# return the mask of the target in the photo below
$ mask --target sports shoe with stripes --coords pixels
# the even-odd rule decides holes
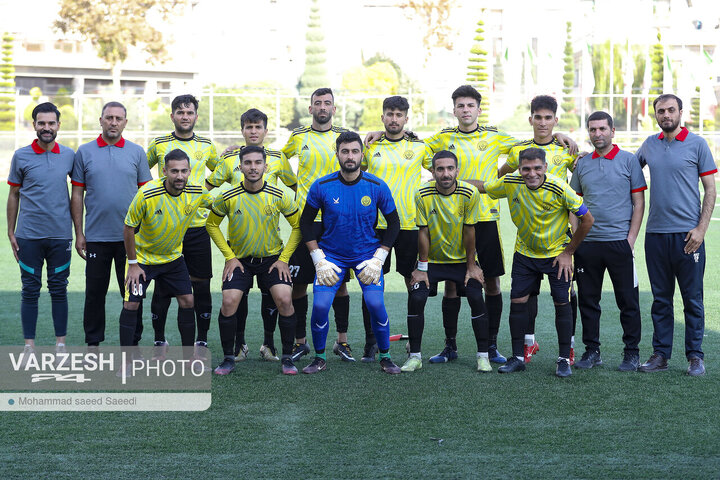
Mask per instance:
[[[225,357],[223,361],[214,369],[214,373],[218,375],[226,375],[230,373],[234,370],[235,366],[235,362],[234,358],[229,357]]]
[[[352,355],[352,351],[350,345],[346,342],[342,342],[340,343],[336,342],[333,347],[333,353],[339,356],[342,361],[351,362],[355,362],[356,360]]]
[[[326,361],[319,357],[315,357],[311,363],[302,369],[303,373],[308,374],[314,374],[326,370]]]
[[[297,362],[301,357],[306,355],[310,353],[310,349],[307,343],[299,344],[301,343],[295,343],[292,350],[291,356],[292,362]]]

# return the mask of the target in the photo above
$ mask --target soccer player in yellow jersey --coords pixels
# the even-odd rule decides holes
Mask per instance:
[[[194,302],[190,277],[182,253],[183,239],[199,208],[209,208],[212,198],[203,186],[187,183],[191,170],[188,155],[179,148],[165,154],[163,173],[165,177],[149,182],[136,195],[129,207],[124,223],[124,240],[128,261],[123,308],[119,320],[121,346],[132,345],[137,319],[136,312],[151,280],[161,280],[168,294],[178,298],[178,323],[182,346],[193,346],[195,335]]]
[[[410,345],[410,355],[400,370],[408,372],[422,368],[420,348],[424,326],[424,309],[429,293],[429,285],[441,281],[453,281],[458,287],[458,291],[465,294],[471,308],[471,321],[477,344],[477,370],[481,372],[492,372],[488,354],[488,318],[482,293],[483,274],[475,259],[475,227],[479,212],[478,206],[481,196],[473,186],[457,179],[458,159],[454,153],[444,150],[436,153],[432,158],[433,180],[421,186],[415,196],[417,213],[416,222],[419,229],[419,237],[417,270],[412,271],[407,320]],[[445,337],[455,339],[457,327],[456,325],[445,325]],[[447,360],[457,359],[456,348],[446,347]]]
[[[553,136],[553,129],[557,123],[557,102],[555,98],[545,95],[541,95],[533,98],[530,105],[531,114],[529,118],[529,122],[533,129],[533,139],[521,142],[512,147],[505,163],[500,167],[498,177],[517,170],[519,153],[528,148],[533,147],[545,150],[548,161],[548,172],[568,182],[567,171],[571,171],[578,154],[572,154],[557,140]],[[528,363],[539,350],[539,346],[535,339],[535,324],[538,308],[537,299],[540,289],[540,279],[538,279],[537,290],[530,295],[528,303],[530,314],[530,321],[525,338],[525,362]],[[573,287],[570,299],[573,318],[573,324],[571,341],[570,364],[574,364],[574,335],[577,318],[577,297]],[[574,216],[570,216],[570,224],[573,231],[577,226],[577,221]]]
[[[524,353],[524,336],[529,320],[527,304],[530,295],[536,287],[537,279],[544,274],[548,276],[556,313],[556,325],[559,347],[556,375],[564,378],[571,375],[569,359],[572,319],[569,297],[572,274],[572,255],[591,228],[594,219],[582,200],[566,182],[551,174],[547,174],[545,151],[538,148],[528,148],[519,154],[519,175],[511,174],[479,185],[478,189],[494,198],[507,198],[512,221],[518,227],[512,269],[510,324],[513,356],[498,370],[501,374],[525,370]],[[579,218],[579,225],[571,240],[567,243],[568,212],[572,212]]]
[[[226,375],[235,368],[236,313],[242,297],[249,291],[256,276],[260,287],[269,291],[278,307],[280,331],[282,343],[282,372],[291,376],[298,373],[291,358],[295,328],[295,315],[291,298],[292,290],[290,273],[287,262],[301,239],[299,224],[300,213],[294,200],[287,194],[264,181],[263,174],[266,167],[266,152],[264,148],[250,145],[243,148],[239,155],[243,177],[243,181],[221,195],[214,201],[206,226],[213,240],[224,256],[226,261],[223,273],[223,301],[218,320],[224,359],[215,370],[215,374]],[[278,221],[282,213],[293,229],[285,248],[278,234]],[[224,216],[228,216],[228,243],[221,233],[219,226]]]
[[[174,131],[168,135],[156,138],[150,142],[147,152],[148,163],[151,168],[157,164],[160,171],[164,170],[166,153],[179,148],[189,156],[191,170],[188,182],[203,187],[207,169],[214,170],[218,164],[219,158],[215,147],[210,139],[196,135],[194,129],[198,116],[199,101],[192,95],[179,95],[172,100],[170,118],[174,125]],[[203,208],[198,210],[186,234],[182,245],[183,253],[191,279],[195,302],[194,306],[197,324],[197,334],[196,345],[206,348],[212,308],[212,298],[210,292],[210,279],[212,275],[212,256],[209,237],[204,225],[209,211]],[[156,348],[161,356],[167,345],[164,333],[166,319],[171,297],[156,285],[151,303]]]
[[[396,271],[402,275],[409,292],[410,284],[410,277],[414,269],[417,257],[418,231],[415,221],[415,192],[421,184],[422,168],[430,169],[432,156],[422,140],[406,137],[403,130],[408,120],[409,102],[402,96],[391,96],[383,101],[381,120],[385,127],[384,136],[365,149],[361,168],[378,177],[387,183],[392,193],[400,219],[400,231],[396,240],[392,247],[395,253]],[[377,349],[376,343],[369,343],[372,339],[367,337],[362,362],[374,362]],[[380,239],[384,237],[387,227],[384,217],[380,216],[376,230]],[[366,327],[370,327],[370,316],[363,299],[363,317]],[[383,266],[384,275],[390,272],[391,259],[389,255]]]
[[[338,170],[338,165],[335,156],[335,142],[338,136],[346,130],[332,125],[333,116],[336,110],[333,93],[330,88],[319,88],[312,93],[310,100],[309,112],[312,116],[312,125],[308,127],[301,127],[294,130],[282,151],[288,159],[297,155],[298,165],[298,185],[296,198],[301,212],[304,208],[309,188],[315,180]],[[293,361],[297,360],[311,351],[306,343],[306,328],[308,304],[307,291],[308,285],[313,283],[315,276],[315,268],[306,245],[303,241],[290,260],[290,268],[293,278],[293,303],[297,318],[296,335],[296,344],[294,348]],[[332,350],[345,361],[355,361],[347,340],[347,332],[349,320],[349,296],[346,285],[349,275],[337,291],[333,304],[338,338]],[[318,218],[314,224],[315,233],[318,237],[324,228]]]
[[[264,140],[268,132],[268,116],[259,110],[252,107],[241,115],[241,131],[245,141],[245,146],[231,148],[221,155],[221,161],[211,175],[206,178],[205,186],[210,190],[223,184],[238,185],[243,181],[243,173],[239,154],[248,146],[257,146],[262,148],[266,155],[265,170],[263,180],[274,187],[279,179],[294,192],[297,188],[297,178],[284,154],[280,151],[269,149],[263,146]],[[260,348],[261,358],[270,361],[279,361],[274,343],[274,333],[278,315],[278,310],[269,291],[261,284],[261,312],[264,328],[264,341]],[[247,357],[248,348],[245,342],[244,334],[248,311],[248,291],[241,298],[237,313],[237,327],[235,339],[235,352],[236,360],[241,361]]]

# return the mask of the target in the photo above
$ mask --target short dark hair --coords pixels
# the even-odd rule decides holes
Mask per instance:
[[[240,151],[238,155],[241,163],[245,155],[252,153],[259,153],[262,155],[263,161],[266,161],[266,153],[264,148],[259,146],[255,146],[251,145],[252,146],[244,146]]]
[[[588,116],[586,123],[586,127],[589,127],[589,122],[592,121],[603,120],[603,119],[607,120],[608,126],[613,129],[613,120],[612,116],[608,113],[603,111],[595,111]]]
[[[32,118],[34,123],[37,118],[37,113],[55,113],[58,123],[60,119],[60,113],[57,107],[53,103],[49,102],[45,102],[35,106],[32,112]]]
[[[436,160],[443,158],[449,158],[453,159],[456,167],[458,166],[458,159],[456,155],[452,152],[448,150],[440,150],[433,155],[431,162],[432,168],[435,168]]]
[[[195,108],[195,112],[199,111],[198,110],[199,102],[195,96],[188,94],[175,97],[171,103],[171,111],[173,112],[179,108],[188,105],[192,104]]]
[[[402,111],[406,113],[409,111],[409,103],[407,99],[401,96],[391,96],[384,99],[382,107],[382,111],[391,110],[398,110]]]
[[[482,97],[480,93],[476,89],[470,85],[464,85],[457,88],[452,94],[453,105],[458,98],[463,97],[469,97],[475,99],[479,106],[482,101]]]
[[[521,165],[524,160],[530,160],[539,159],[546,163],[546,155],[545,150],[538,148],[528,148],[520,152],[519,157],[519,165]]]
[[[339,150],[340,144],[348,143],[359,142],[362,151],[363,145],[362,141],[360,137],[356,132],[350,131],[345,131],[338,136],[336,140],[336,151]]]
[[[558,103],[554,97],[547,95],[538,95],[532,99],[530,107],[531,109],[531,114],[537,111],[542,109],[546,109],[551,110],[555,115],[557,112]]]
[[[241,129],[244,128],[246,123],[258,123],[262,122],[266,129],[268,125],[268,116],[258,109],[252,108],[244,112],[241,116]]]
[[[679,97],[673,94],[662,94],[656,98],[653,103],[653,108],[655,111],[656,104],[661,101],[665,101],[671,99],[675,99],[677,102],[678,108],[679,110],[683,110],[682,101]]]
[[[322,87],[315,90],[311,95],[310,100],[312,104],[312,102],[314,97],[316,96],[331,95],[334,102],[334,95],[331,88],[326,87]]]
[[[190,161],[187,153],[180,149],[174,149],[167,153],[164,158],[165,164],[166,166],[169,161],[176,160],[185,160],[189,163]]]
[[[102,108],[101,112],[101,116],[104,115],[104,111],[108,108],[115,107],[124,109],[124,113],[127,118],[127,110],[125,106],[121,103],[116,101],[110,101],[105,104]]]

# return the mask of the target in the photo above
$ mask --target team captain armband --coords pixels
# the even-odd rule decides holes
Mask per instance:
[[[580,217],[584,215],[588,212],[588,209],[586,205],[584,204],[583,203],[575,214],[578,217]]]

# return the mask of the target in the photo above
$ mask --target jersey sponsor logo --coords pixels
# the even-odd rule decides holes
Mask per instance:
[[[161,209],[157,209],[154,213],[156,215],[162,215],[162,211]]]
[[[371,199],[370,197],[366,195],[361,198],[361,204],[364,206],[369,206],[371,203]]]
[[[448,150],[455,150],[455,148],[454,144],[451,144],[448,148]]]
[[[552,160],[553,164],[557,166],[561,165],[563,161],[563,159],[561,155],[555,155]]]
[[[193,212],[193,208],[191,204],[186,204],[184,208],[184,211],[185,215],[188,215],[192,213]]]
[[[272,207],[269,205],[265,205],[264,209],[264,213],[267,215],[272,215],[273,213]]]
[[[333,204],[339,204],[339,202],[340,198],[338,197],[339,198],[334,198],[333,196]]]
[[[305,151],[310,149],[309,148],[307,144],[305,144],[301,149],[301,151]]]
[[[203,159],[203,155],[202,151],[196,151],[194,154],[194,158],[197,160],[201,160]]]
[[[520,204],[520,201],[518,197],[516,196],[511,200],[515,203]]]
[[[552,205],[547,203],[543,203],[541,206],[542,210],[546,211],[547,212],[551,210],[552,209]]]
[[[412,159],[414,157],[415,153],[415,152],[411,150],[408,150],[404,152],[403,157],[408,160]]]
[[[436,209],[433,208],[429,213],[431,215],[437,215],[437,213]]]
[[[241,166],[239,165],[235,167],[233,171],[236,172],[241,170]]]
[[[373,158],[381,158],[382,156],[380,152],[376,152],[373,156]]]
[[[241,215],[242,213],[243,212],[239,209],[238,209],[233,213],[236,215]]]
[[[488,145],[489,144],[485,141],[479,141],[477,145],[478,150],[483,151],[484,151],[487,149]]]

